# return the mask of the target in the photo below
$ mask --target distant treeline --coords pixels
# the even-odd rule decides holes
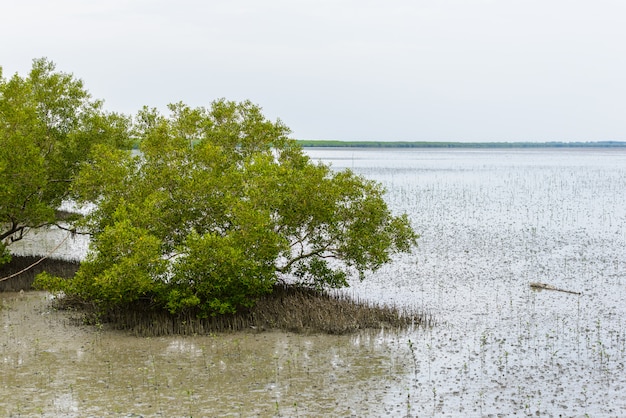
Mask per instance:
[[[593,148],[626,148],[626,142],[620,141],[575,142],[434,142],[378,141],[350,141],[328,140],[298,140],[297,142],[303,147],[358,147],[381,148]]]

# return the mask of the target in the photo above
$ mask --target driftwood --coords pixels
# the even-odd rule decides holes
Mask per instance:
[[[534,282],[530,282],[530,287],[534,289],[545,290],[549,290],[556,291],[573,294],[579,295],[582,293],[559,288],[545,283]]]

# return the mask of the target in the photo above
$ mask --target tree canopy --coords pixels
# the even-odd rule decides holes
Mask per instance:
[[[128,145],[128,118],[114,113],[107,113],[102,110],[102,102],[91,98],[82,81],[69,74],[56,71],[55,65],[46,59],[35,59],[27,77],[21,77],[17,74],[8,79],[4,78],[0,67],[0,265],[10,259],[8,245],[20,239],[31,229],[56,223],[55,211],[68,196],[72,182],[82,162],[95,144],[107,144],[118,148]]]
[[[217,100],[208,107],[193,108],[181,103],[170,105],[166,116],[151,108],[143,108],[133,120],[132,138],[140,145],[137,153],[122,149],[113,141],[98,142],[91,149],[71,187],[71,197],[82,204],[94,204],[95,209],[84,218],[80,226],[92,234],[90,253],[73,279],[63,280],[45,276],[39,277],[39,286],[94,302],[104,308],[124,306],[140,300],[149,301],[152,306],[176,313],[193,310],[204,316],[233,312],[252,305],[257,297],[270,291],[275,283],[285,281],[318,288],[347,286],[349,276],[376,270],[389,261],[395,252],[409,252],[418,239],[406,216],[392,214],[384,201],[384,190],[381,185],[349,171],[335,171],[328,165],[312,161],[289,136],[290,130],[280,121],[266,120],[259,107],[251,103]]]

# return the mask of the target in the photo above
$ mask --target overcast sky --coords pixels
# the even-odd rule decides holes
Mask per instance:
[[[133,114],[144,105],[163,109],[167,103],[182,101],[193,106],[208,106],[214,99],[249,100],[261,106],[270,119],[280,118],[293,130],[293,138],[310,139],[425,141],[573,141],[626,140],[626,1],[618,0],[159,0],[2,0],[0,19],[0,61],[5,77],[27,73],[34,58],[46,57],[55,62],[58,69],[81,78],[94,97],[104,99],[107,109]]]

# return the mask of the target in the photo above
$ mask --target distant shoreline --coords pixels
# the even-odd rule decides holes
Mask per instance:
[[[571,142],[466,142],[438,142],[382,141],[350,141],[328,140],[297,140],[298,144],[305,148],[314,147],[348,147],[371,148],[626,148],[626,142],[622,141]]]

